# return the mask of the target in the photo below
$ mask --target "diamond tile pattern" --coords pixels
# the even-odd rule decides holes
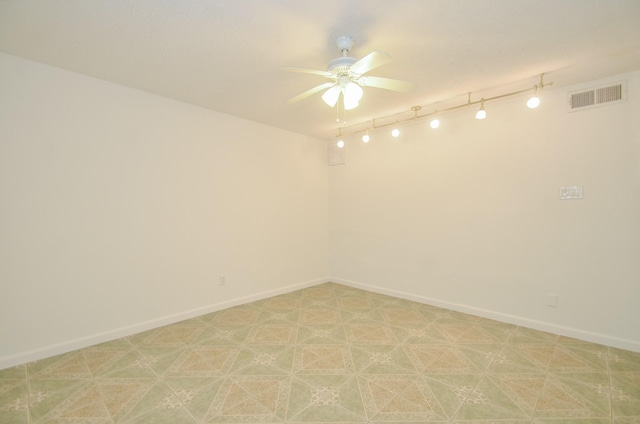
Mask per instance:
[[[349,423],[498,423],[507,424],[598,423],[621,424],[640,423],[640,354],[597,345],[330,283],[232,308],[126,338],[0,371],[0,422],[8,424],[73,423]]]

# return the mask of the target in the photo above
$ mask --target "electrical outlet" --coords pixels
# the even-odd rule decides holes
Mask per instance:
[[[220,276],[219,279],[219,285],[222,286],[226,285],[226,277],[224,276]]]

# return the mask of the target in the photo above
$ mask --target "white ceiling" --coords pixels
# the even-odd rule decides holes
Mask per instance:
[[[336,111],[323,104],[319,93],[296,105],[286,104],[286,100],[325,81],[321,76],[286,72],[280,69],[289,66],[325,70],[329,61],[339,55],[334,42],[341,35],[353,36],[356,43],[350,55],[358,58],[375,49],[392,55],[393,61],[369,74],[417,82],[417,91],[406,94],[366,87],[360,107],[346,114],[348,125],[408,110],[414,105],[466,101],[467,92],[477,93],[508,86],[533,87],[542,73],[557,86],[576,83],[618,73],[640,69],[640,0],[236,0],[0,0],[0,51],[295,132],[330,140],[336,135]]]

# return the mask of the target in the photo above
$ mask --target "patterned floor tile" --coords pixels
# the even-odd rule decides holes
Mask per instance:
[[[335,325],[341,323],[341,317],[339,311],[329,308],[325,308],[314,307],[310,308],[307,308],[301,312],[299,324],[303,325]]]
[[[415,310],[399,307],[386,307],[379,309],[385,321],[389,324],[401,325],[422,324],[425,322],[424,316]]]
[[[419,371],[410,358],[402,347],[397,345],[362,345],[358,346],[351,346],[351,355],[356,366],[356,372],[361,375],[368,374],[415,374]]]
[[[262,311],[256,307],[246,306],[243,305],[225,310],[218,313],[213,321],[214,323],[224,325],[250,325],[256,322]]]
[[[348,376],[342,375],[299,375],[293,379],[287,414],[287,422],[291,421],[303,423],[316,422],[328,423],[335,422],[362,422],[365,418],[364,407],[359,393],[357,379],[353,374]]]
[[[266,325],[257,325],[253,327],[246,340],[246,344],[269,345],[283,345],[293,343],[297,334],[296,327],[292,325],[264,324]]]
[[[421,324],[391,325],[390,327],[399,343],[412,345],[425,344],[445,344],[449,343],[446,337],[436,330],[432,324],[423,323]]]
[[[306,345],[296,347],[293,367],[293,371],[296,375],[313,374],[324,374],[328,375],[345,374],[350,374],[354,372],[354,367],[351,353],[348,346],[338,345]]]
[[[210,423],[257,422],[282,422],[285,416],[290,386],[290,376],[231,376],[224,381],[210,405],[203,422]]]
[[[12,424],[75,423],[107,424],[152,423],[310,423],[371,424],[375,423],[556,424],[640,424],[640,354],[603,346],[341,285],[328,283],[204,315],[193,319],[12,368],[0,370],[0,423]]]
[[[108,379],[96,379],[96,384],[101,394],[106,407],[109,413],[113,418],[114,422],[120,422],[149,392],[154,387],[159,383],[158,379],[152,378],[112,378]]]
[[[459,347],[447,344],[434,344],[432,345],[411,345],[405,346],[405,350],[417,369],[421,372],[427,374],[470,374],[482,372],[484,367],[478,365]]]
[[[301,311],[297,310],[280,310],[264,309],[260,314],[258,318],[258,322],[262,324],[275,324],[294,325],[300,321]]]
[[[423,376],[423,381],[427,384],[437,400],[439,405],[443,408],[448,418],[453,418],[462,405],[466,398],[466,394],[470,392],[478,383],[482,377],[482,374],[471,374],[467,375],[459,374],[440,374],[436,375]]]
[[[225,380],[224,378],[196,377],[170,377],[165,379],[166,383],[188,411],[198,422],[202,422],[208,414],[212,404]]]
[[[609,348],[608,361],[609,359],[609,365],[612,372],[640,372],[640,352],[634,352],[613,348]]]
[[[236,347],[214,346],[194,346],[182,350],[181,354],[164,373],[165,376],[170,377],[177,375],[199,377],[213,377],[225,375],[231,367],[235,360],[238,354],[240,349]]]
[[[506,337],[500,337],[500,333],[496,334],[489,326],[484,327],[472,322],[456,322],[454,323],[435,323],[434,325],[435,329],[441,333],[449,342],[460,344],[495,344],[502,343]]]
[[[611,383],[610,392],[614,418],[631,417],[635,417],[640,423],[640,372],[624,372],[622,373],[613,373],[611,376]]]
[[[360,296],[349,296],[337,299],[337,304],[340,309],[347,311],[369,311],[373,308],[373,304],[368,298]]]
[[[346,343],[346,334],[342,325],[334,326],[336,325],[325,325],[323,326],[298,326],[296,338],[296,342],[299,344],[341,344]]]
[[[294,347],[289,345],[277,346],[257,346],[245,347],[240,350],[235,358],[235,361],[229,371],[230,374],[239,375],[285,375],[291,372],[294,353]]]
[[[533,420],[533,424],[569,424],[567,423],[576,424],[607,424],[611,423],[611,420],[607,418],[571,418],[569,419],[537,419]]]
[[[0,382],[4,379],[24,379],[26,376],[26,365],[19,365],[1,370],[0,371]]]
[[[553,345],[530,344],[506,344],[489,367],[487,372],[494,373],[532,373],[547,369],[547,366],[555,349]]]
[[[376,324],[364,324],[346,324],[345,329],[348,341],[354,344],[393,344],[397,342],[391,328],[386,325]]]
[[[191,345],[201,345],[205,346],[224,345],[239,345],[243,344],[252,329],[252,326],[212,324],[203,329],[203,330],[191,343]]]
[[[119,413],[116,417],[116,422],[128,423],[131,422],[153,422],[150,417],[154,417],[159,420],[161,416],[171,417],[175,415],[177,411],[185,408],[180,401],[165,382],[158,380],[154,381],[146,380],[134,380],[118,382],[119,386],[115,385],[116,381],[110,380],[104,385],[100,385],[101,390],[109,393],[105,397],[111,395],[112,402],[110,405],[112,409],[118,408]],[[118,394],[123,394],[122,398],[118,398]]]
[[[286,294],[271,298],[266,300],[264,304],[264,309],[272,311],[284,312],[285,311],[295,311],[299,309],[301,305],[301,299],[299,295]]]
[[[145,347],[134,349],[126,353],[108,366],[100,370],[96,374],[96,378],[154,378],[158,375],[163,373],[179,356],[185,347]]]
[[[29,395],[30,411],[33,423],[63,422],[67,421],[78,422],[109,422],[111,419],[98,388],[91,379],[31,379],[29,383],[30,391]]]
[[[85,378],[91,378],[92,374],[80,350],[33,362],[27,365],[28,375],[33,378],[66,378],[70,379]]]
[[[446,414],[429,386],[419,376],[395,375],[385,376],[359,376],[359,385],[368,419],[372,421],[397,422],[413,421],[418,422],[435,422],[446,420]]]
[[[20,377],[20,373],[24,377],[25,370],[22,366],[20,370],[16,368],[0,371],[0,422],[10,424],[24,424],[28,423],[28,416],[29,398],[27,384],[24,378],[17,379],[5,378],[11,375]]]
[[[534,418],[611,418],[610,399],[608,388],[608,379],[606,374],[567,375],[553,374],[548,374],[543,390],[540,395],[534,416]]]
[[[475,387],[466,386],[462,389],[459,395],[464,401],[455,416],[455,420],[500,420],[504,419],[525,420],[531,418],[531,414],[526,411],[528,408],[521,409],[522,402],[518,399],[513,400],[496,384],[489,378],[484,377]]]
[[[543,391],[547,377],[546,374],[540,373],[534,374],[491,374],[487,376],[489,380],[517,406],[522,411],[529,417],[533,416],[535,410],[539,399]]]

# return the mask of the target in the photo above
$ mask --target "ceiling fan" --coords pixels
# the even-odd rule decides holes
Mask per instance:
[[[334,107],[342,93],[345,110],[350,110],[358,106],[363,94],[363,87],[373,87],[401,92],[408,92],[415,89],[415,83],[388,78],[364,75],[368,72],[391,61],[391,57],[386,53],[379,51],[374,51],[359,59],[347,56],[354,43],[353,37],[343,36],[337,39],[337,48],[343,55],[331,61],[327,71],[288,67],[282,69],[289,71],[319,75],[332,80],[312,88],[288,100],[290,104],[299,102],[314,94],[326,89],[321,98],[330,106]]]

